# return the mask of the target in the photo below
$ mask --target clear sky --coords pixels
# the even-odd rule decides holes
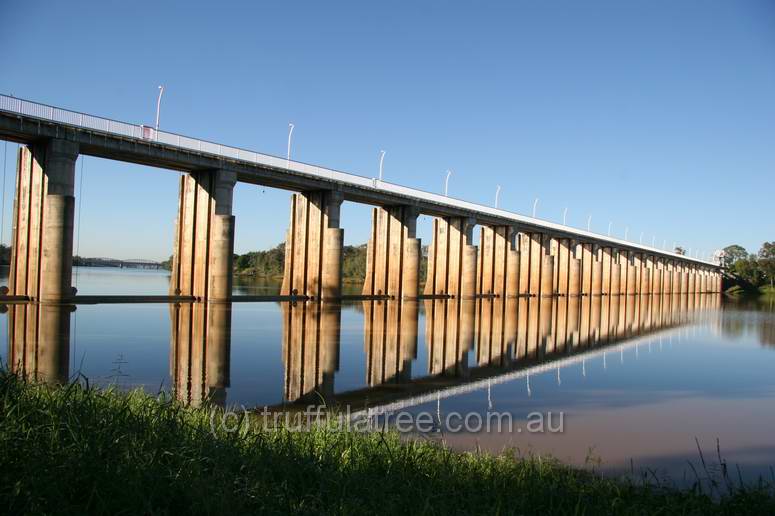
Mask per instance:
[[[492,204],[497,184],[502,185],[501,207],[530,215],[535,197],[539,198],[537,216],[559,222],[566,206],[569,224],[585,228],[590,214],[593,230],[622,236],[628,226],[630,240],[669,242],[708,252],[735,242],[755,252],[764,240],[775,240],[775,1],[692,1],[372,2],[153,2],[0,0],[0,92],[125,121],[153,124],[158,84],[165,84],[160,126],[169,131],[284,156],[289,121],[295,123],[293,158],[367,176],[377,175],[379,151],[385,149],[385,180],[433,191],[442,191],[446,169],[453,169],[449,195]],[[164,258],[170,255],[179,173],[89,158],[84,159],[78,252],[86,256]],[[288,192],[238,184],[235,194],[236,252],[272,247],[282,240],[288,217]],[[367,241],[369,208],[345,203],[342,218],[347,244]],[[6,145],[6,193],[3,242],[9,241],[16,144]],[[424,216],[418,233],[428,242],[430,221]]]

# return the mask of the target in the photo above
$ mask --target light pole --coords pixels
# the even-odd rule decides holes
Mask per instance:
[[[654,235],[653,234],[652,241],[652,247],[656,246],[655,245],[656,240],[656,236]]]
[[[587,230],[588,232],[591,231],[591,227],[592,215],[589,215],[588,219]]]
[[[450,176],[452,175],[452,171],[448,169],[445,181],[444,195],[447,196],[448,196],[448,187]]]
[[[499,203],[499,195],[501,190],[501,186],[499,185],[497,185],[495,197],[495,207],[497,210]]]
[[[667,250],[666,242],[667,242],[665,238],[663,241],[663,250]]]
[[[628,233],[629,229],[627,226],[625,229],[624,235],[624,239],[627,240],[628,238]]]
[[[385,155],[385,151],[381,149],[380,153],[379,170],[379,180],[382,181],[383,177],[383,163]]]
[[[539,201],[539,197],[534,200],[532,216],[534,219],[536,216],[537,205]]]
[[[563,225],[566,225],[566,218],[568,209],[566,206],[563,212]]]
[[[291,148],[292,136],[294,128],[295,127],[293,123],[289,123],[289,129],[287,147],[287,161],[286,168],[290,168],[290,162]]]
[[[612,221],[609,221],[607,236],[610,237],[611,235],[612,225]]]
[[[639,244],[643,245],[642,244],[643,236],[644,236],[644,232],[641,232],[640,235],[639,240]]]
[[[158,89],[159,91],[157,99],[156,114],[155,130],[158,135],[160,119],[160,105],[162,97],[164,90],[164,86],[159,84]]]

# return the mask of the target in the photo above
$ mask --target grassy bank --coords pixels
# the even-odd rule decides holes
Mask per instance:
[[[0,375],[0,513],[21,513],[282,513],[405,514],[409,513],[652,514],[712,514],[773,513],[775,504],[763,491],[739,490],[715,503],[705,496],[692,492],[677,492],[599,478],[548,462],[452,452],[430,443],[402,443],[394,434],[355,434],[323,429],[298,434],[280,430],[253,430],[241,433],[212,432],[208,411],[185,409],[170,400],[152,398],[136,391],[127,395],[75,386],[60,388],[27,385],[6,372]]]

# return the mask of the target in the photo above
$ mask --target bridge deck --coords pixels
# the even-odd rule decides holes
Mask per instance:
[[[6,96],[0,94],[0,137],[22,143],[51,138],[60,138],[76,142],[82,154],[181,171],[222,169],[236,172],[238,181],[296,191],[333,190],[342,192],[346,200],[379,206],[402,205],[416,206],[421,213],[437,216],[474,217],[482,225],[513,225],[524,231],[548,232],[558,237],[571,238],[712,266],[717,264],[643,245],[450,197],[344,172],[166,132],[143,126],[116,121]]]

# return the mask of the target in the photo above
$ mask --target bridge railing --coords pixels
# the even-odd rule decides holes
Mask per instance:
[[[116,135],[155,142],[179,148],[298,173],[401,195],[438,204],[491,215],[523,223],[603,241],[618,245],[705,264],[713,264],[703,260],[591,232],[514,213],[509,211],[382,181],[358,175],[309,164],[167,132],[143,125],[136,125],[63,109],[39,103],[0,94],[0,110]]]

